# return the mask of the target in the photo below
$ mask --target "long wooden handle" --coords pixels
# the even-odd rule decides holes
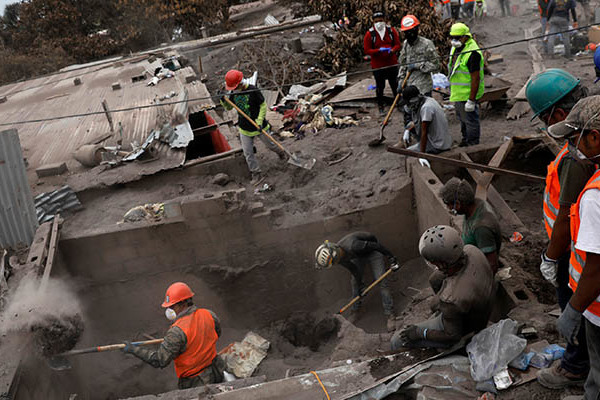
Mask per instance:
[[[257,123],[245,113],[227,97],[224,97],[224,100],[231,106],[241,115],[246,119],[258,130],[263,134],[283,151],[290,157],[292,157],[291,153],[290,153],[277,141],[271,136],[263,129],[259,127]]]
[[[408,80],[411,75],[412,71],[408,71],[403,81],[400,92],[398,92],[383,122],[382,126],[386,126],[398,101],[401,95],[402,89],[403,91],[405,87]]]
[[[341,309],[340,309],[339,313],[341,314],[344,312],[362,297],[364,297],[367,293],[384,279],[391,273],[394,271],[390,268],[376,280],[363,291],[361,295],[357,296],[351,300],[348,304]]]
[[[412,71],[408,71],[407,74],[406,74],[401,87],[401,91],[402,89],[403,91],[406,85],[408,80],[412,73]]]
[[[61,353],[60,356],[69,356],[83,354],[108,351],[124,349],[126,345],[123,343],[118,344],[114,344],[87,348],[69,351],[64,353]],[[140,346],[150,345],[163,343],[164,339],[160,339],[156,339],[145,341],[132,342],[131,345]]]

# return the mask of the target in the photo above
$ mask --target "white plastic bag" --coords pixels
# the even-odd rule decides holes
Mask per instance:
[[[488,380],[507,366],[509,362],[520,355],[527,345],[527,340],[516,336],[517,328],[517,323],[510,319],[504,319],[478,333],[473,338],[466,348],[471,364],[471,375],[476,382]]]

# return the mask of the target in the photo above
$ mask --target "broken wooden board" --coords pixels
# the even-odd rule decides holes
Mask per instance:
[[[499,167],[503,162],[512,148],[513,144],[512,138],[501,145],[487,165],[494,167]],[[476,194],[475,195],[476,197],[485,201],[487,198],[487,191],[490,184],[494,176],[493,172],[485,172],[477,182]]]
[[[522,116],[529,112],[531,109],[528,102],[526,101],[517,101],[513,106],[507,115],[506,119],[511,120],[517,120]]]
[[[376,99],[376,89],[368,90],[369,86],[375,86],[375,82],[374,78],[368,78],[360,81],[344,90],[329,101],[331,103],[338,103],[361,100]],[[384,90],[384,96],[393,98],[394,96],[392,91],[388,84]]]
[[[500,63],[504,61],[502,54],[492,54],[487,60],[489,64],[493,64]]]

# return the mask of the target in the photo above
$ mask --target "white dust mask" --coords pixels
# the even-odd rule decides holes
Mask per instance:
[[[168,320],[171,321],[175,320],[177,317],[177,315],[175,311],[171,308],[167,308],[165,311],[165,315]]]
[[[462,46],[462,42],[461,41],[456,39],[452,39],[451,42],[452,47],[457,48],[461,47]]]
[[[374,25],[374,26],[378,33],[383,34],[385,30],[386,24],[385,26],[385,22],[376,22]]]

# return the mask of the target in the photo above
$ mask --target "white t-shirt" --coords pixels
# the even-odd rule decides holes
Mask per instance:
[[[600,190],[596,189],[588,189],[583,195],[581,199],[579,212],[581,220],[575,249],[586,252],[600,254]],[[593,324],[600,327],[600,318],[586,310],[583,315]],[[596,301],[600,301],[599,297]]]

